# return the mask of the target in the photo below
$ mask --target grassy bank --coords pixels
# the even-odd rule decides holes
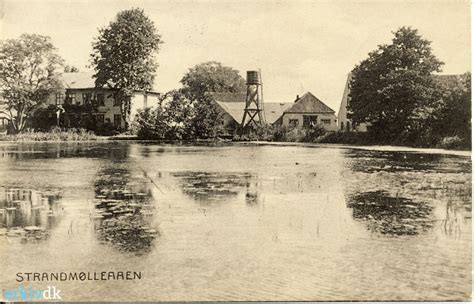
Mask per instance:
[[[327,131],[320,126],[316,126],[309,128],[287,128],[279,126],[272,126],[268,127],[261,127],[254,132],[243,136],[234,136],[233,141],[239,141],[243,142],[248,141],[285,142],[292,143],[310,143],[333,144],[353,145],[362,146],[384,145],[397,146],[407,146],[417,148],[432,148],[471,151],[471,144],[470,140],[466,140],[458,136],[451,136],[440,138],[430,138],[400,139],[393,141],[388,141],[383,138],[376,138],[368,132],[355,132]]]
[[[381,145],[404,146],[410,146],[416,148],[434,148],[456,150],[471,150],[470,142],[464,141],[460,137],[456,136],[445,137],[438,141],[432,144],[420,143],[406,143],[402,141],[396,142],[388,142],[381,139],[375,139],[371,137],[369,133],[345,132],[341,132],[329,132],[313,141],[315,143],[328,143],[339,144],[362,145]]]
[[[53,129],[48,132],[43,132],[25,131],[21,133],[17,134],[0,134],[0,141],[30,142],[39,141],[49,141],[53,142],[70,141],[92,141],[102,139],[102,137],[97,136],[91,132],[83,129],[71,129],[65,130],[57,129]]]

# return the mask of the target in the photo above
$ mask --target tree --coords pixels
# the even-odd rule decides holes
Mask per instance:
[[[244,79],[240,76],[238,71],[231,68],[232,67],[227,67],[218,62],[211,61],[196,65],[187,72],[181,80],[183,87],[183,91],[191,100],[198,100],[209,93],[220,92],[225,92],[238,93],[245,92],[246,88]]]
[[[408,27],[402,27],[395,33],[391,44],[379,46],[377,50],[369,53],[369,57],[356,66],[352,72],[353,76],[350,86],[351,90],[349,108],[351,112],[350,117],[355,124],[370,123],[369,131],[374,138],[383,139],[389,142],[393,142],[397,140],[403,140],[408,137],[420,127],[421,112],[417,110],[432,103],[436,85],[431,73],[439,72],[442,64],[432,53],[431,42],[422,38],[416,29]]]
[[[212,97],[212,93],[220,92],[241,93],[246,91],[245,81],[239,74],[237,70],[224,66],[220,63],[211,61],[199,64],[190,69],[181,80],[183,87],[181,90],[188,100],[192,101],[194,112],[191,123],[194,136],[201,138],[211,138],[217,136],[222,128],[222,114]]]
[[[10,121],[13,131],[17,133],[21,132],[24,128],[27,120],[32,114],[37,109],[46,102],[49,96],[61,87],[60,76],[59,70],[62,65],[63,61],[56,53],[56,49],[51,42],[50,37],[34,34],[22,34],[19,39],[8,39],[0,42],[0,83],[2,90],[0,104],[2,112],[7,115]]]
[[[93,43],[93,51],[91,55],[91,61],[95,71],[95,83],[96,87],[108,87],[117,90],[115,98],[120,101],[123,119],[128,129],[128,123],[131,107],[131,97],[134,91],[139,90],[151,90],[153,85],[157,66],[155,59],[155,54],[159,51],[159,47],[162,42],[161,36],[158,34],[154,24],[144,13],[143,9],[134,8],[119,12],[115,20],[106,27],[99,30],[99,35]]]
[[[467,146],[470,146],[471,134],[471,73],[468,72],[461,75],[441,75],[436,77],[437,89],[436,100],[433,104],[433,106],[429,108],[431,115],[428,116],[424,129],[428,130],[436,136],[435,140],[437,144],[442,138],[458,136]]]
[[[195,114],[194,109],[192,104],[186,97],[183,93],[178,90],[173,90],[165,94],[164,99],[167,99],[166,107],[165,108],[170,124],[165,136],[168,139],[192,139],[194,136],[194,131],[192,125],[192,119]]]

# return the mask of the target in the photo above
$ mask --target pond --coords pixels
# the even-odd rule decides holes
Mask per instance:
[[[364,150],[347,147],[245,145],[241,144],[197,145],[165,145],[130,142],[105,142],[101,143],[1,143],[0,149],[0,285],[4,288],[18,288],[17,272],[82,272],[129,271],[141,273],[141,279],[133,280],[22,282],[35,287],[57,286],[65,301],[158,300],[388,300],[467,300],[471,294],[471,156],[412,152]]]

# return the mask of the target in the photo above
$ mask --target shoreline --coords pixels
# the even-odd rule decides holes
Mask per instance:
[[[242,141],[220,140],[205,140],[183,141],[161,140],[142,140],[132,136],[122,137],[108,137],[104,136],[91,140],[66,140],[62,141],[48,140],[43,140],[39,141],[33,140],[16,140],[11,141],[5,140],[0,140],[0,146],[2,143],[9,144],[14,144],[23,143],[27,144],[36,143],[57,143],[61,144],[68,143],[93,143],[116,142],[156,143],[157,144],[203,144],[207,143],[212,144],[228,144],[251,145],[269,146],[292,147],[303,147],[326,148],[356,149],[370,151],[393,152],[407,152],[433,154],[445,154],[469,157],[473,154],[471,150],[452,150],[437,148],[420,148],[405,146],[383,145],[356,145],[332,143],[318,143],[296,142],[282,142],[260,141]]]
[[[328,143],[315,143],[293,142],[273,142],[253,141],[248,142],[237,142],[239,143],[243,143],[259,145],[286,146],[316,147],[321,148],[331,148],[352,149],[365,150],[369,151],[394,152],[411,152],[431,154],[448,154],[462,156],[472,156],[472,150],[452,150],[437,148],[419,148],[406,146],[384,145],[352,145],[348,144]]]

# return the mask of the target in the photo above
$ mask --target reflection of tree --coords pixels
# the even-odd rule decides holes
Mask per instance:
[[[455,236],[459,231],[455,227],[461,228],[460,220],[470,216],[471,200],[471,167],[469,158],[449,155],[438,155],[421,153],[366,151],[348,150],[344,169],[342,176],[349,207],[353,208],[354,218],[363,219],[368,223],[370,229],[389,234],[415,234],[434,225],[446,234]],[[446,218],[439,219],[440,212],[433,212],[432,209],[439,206],[447,209]]]
[[[40,240],[48,238],[49,232],[57,223],[58,216],[62,214],[62,207],[59,202],[60,198],[60,194],[56,191],[39,191],[27,189],[2,188],[0,190],[0,209],[1,227],[7,230],[7,235],[12,237],[16,236],[21,237],[24,241],[33,240]]]
[[[179,182],[183,192],[185,194],[192,197],[197,200],[202,202],[213,201],[237,195],[244,187],[246,187],[252,177],[249,173],[233,173],[211,172],[182,172],[180,173],[174,173],[173,176],[179,178]]]
[[[126,164],[113,163],[113,166],[102,169],[99,176],[95,182],[95,189],[96,197],[94,218],[99,222],[96,226],[99,239],[121,250],[139,253],[150,249],[158,232],[150,227],[151,217],[153,213],[153,198],[145,175],[141,174],[132,175]]]
[[[416,203],[409,199],[401,197],[390,197],[387,192],[379,191],[372,191],[355,195],[349,198],[348,203],[348,207],[352,208],[354,218],[365,220],[370,230],[381,232],[382,234],[405,235],[412,235],[417,234],[421,231],[426,229],[432,227],[432,220],[430,217],[432,209],[428,204],[421,202]]]

